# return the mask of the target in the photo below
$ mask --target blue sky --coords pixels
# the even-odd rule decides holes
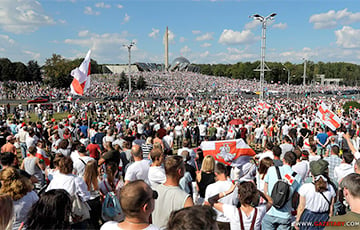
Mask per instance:
[[[7,57],[13,62],[20,61],[26,63],[30,60],[35,60],[42,64],[55,53],[69,59],[85,56],[88,49],[92,49],[92,57],[100,64],[128,63],[128,51],[123,45],[135,41],[136,45],[132,50],[132,62],[147,62],[164,63],[164,47],[163,38],[167,25],[169,29],[169,62],[180,56],[184,56],[193,63],[223,63],[228,64],[260,60],[261,24],[248,16],[255,14],[266,16],[274,12],[277,13],[273,21],[268,21],[266,33],[266,61],[302,63],[304,58],[316,62],[348,62],[360,64],[360,2],[355,0],[276,0],[225,0],[221,1],[213,0],[122,0],[0,0],[0,57]]]

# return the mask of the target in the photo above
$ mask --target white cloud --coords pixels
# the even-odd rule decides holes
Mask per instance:
[[[100,12],[96,11],[93,10],[90,6],[86,6],[84,10],[84,14],[91,15],[100,15]]]
[[[314,24],[314,28],[317,29],[323,29],[334,28],[339,25],[348,25],[352,23],[359,22],[360,22],[360,12],[355,13],[349,12],[347,8],[345,8],[345,9],[337,11],[331,10],[325,13],[315,14],[310,17],[309,22]]]
[[[180,37],[179,39],[179,43],[180,42],[182,43],[186,41],[186,38],[184,37]]]
[[[161,30],[153,28],[152,27],[152,32],[147,35],[152,38],[157,38],[158,34],[159,36],[159,31]]]
[[[89,31],[87,30],[83,30],[85,31],[80,31],[78,34],[79,37],[85,37],[89,35]]]
[[[212,33],[206,33],[200,36],[196,37],[196,41],[200,41],[211,40],[213,39]]]
[[[41,56],[40,53],[38,53],[34,52],[26,50],[22,52],[26,53],[25,54],[31,57],[31,59],[36,60],[38,60],[40,57]]]
[[[15,41],[7,35],[4,35],[0,34],[0,40],[2,44],[6,43],[12,45],[16,42]]]
[[[183,54],[191,52],[191,50],[188,46],[184,46],[184,47],[180,49],[180,53]]]
[[[111,5],[107,4],[106,4],[103,2],[98,2],[100,3],[96,3],[95,6],[95,7],[100,8],[111,8]]]
[[[43,11],[42,5],[38,1],[32,0],[21,1],[7,0],[1,0],[0,15],[0,28],[8,32],[19,34],[33,32],[37,30],[43,26],[55,24],[54,20]]]
[[[206,47],[205,48],[213,46],[209,43],[204,43],[200,46],[202,47]]]
[[[168,42],[174,44],[175,44],[175,37],[176,37],[174,33],[170,30],[168,30]],[[165,44],[165,33],[163,39],[163,44]]]
[[[219,43],[228,45],[245,44],[253,43],[255,41],[254,37],[255,37],[253,33],[249,30],[245,30],[240,32],[238,31],[229,30],[225,29],[222,33],[219,39]]]
[[[355,29],[351,27],[347,26],[344,26],[342,29],[335,31],[336,39],[336,44],[341,47],[344,48],[360,48],[360,42],[359,38],[360,36],[360,31],[359,29]]]
[[[277,23],[279,24],[275,24],[271,27],[275,28],[280,29],[286,29],[287,27],[287,23]]]
[[[123,20],[123,24],[127,23],[128,21],[129,23],[130,17],[127,13],[126,14],[125,12],[125,16]]]
[[[200,34],[202,32],[199,30],[192,30],[192,33],[195,35]]]
[[[124,8],[123,7],[123,5],[119,4],[117,4],[116,7],[120,9]]]
[[[257,20],[253,20],[249,22],[245,25],[244,29],[245,27],[245,30],[250,30],[254,28],[259,26],[260,24],[261,26],[261,22]]]

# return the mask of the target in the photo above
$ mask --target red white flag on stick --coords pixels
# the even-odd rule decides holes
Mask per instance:
[[[214,157],[215,160],[225,164],[227,165],[231,165],[231,163],[241,156],[253,156],[256,154],[254,150],[243,141],[243,139],[239,139],[235,140],[213,141],[206,141],[201,143],[200,148],[203,150],[204,156],[210,155]]]
[[[90,58],[91,50],[89,50],[84,60],[81,65],[77,68],[71,71],[71,76],[75,77],[74,78],[70,86],[72,95],[73,94],[80,95],[84,95],[84,94],[90,87],[90,66],[91,68],[90,62]]]
[[[340,127],[341,123],[341,121],[339,117],[336,114],[329,110],[325,103],[321,103],[319,107],[318,111],[316,114],[324,124],[328,126],[331,130],[335,130]]]

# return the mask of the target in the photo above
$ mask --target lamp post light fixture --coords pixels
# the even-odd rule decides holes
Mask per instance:
[[[265,61],[266,38],[266,24],[268,20],[273,20],[276,15],[276,13],[272,13],[266,17],[264,17],[258,14],[255,14],[248,17],[255,19],[253,20],[259,20],[262,24],[262,29],[261,52],[261,56],[260,69],[259,67],[253,71],[260,71],[260,100],[261,102],[264,98],[264,72],[266,71],[270,71],[270,70],[266,64]]]
[[[126,45],[124,43],[123,47],[127,47],[128,49],[128,65],[129,71],[128,69],[129,83],[129,90],[128,94],[132,93],[131,92],[131,49],[135,44],[136,46],[136,43],[132,41],[131,40],[130,44]]]

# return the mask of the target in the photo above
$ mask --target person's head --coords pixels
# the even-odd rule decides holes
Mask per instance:
[[[280,147],[276,145],[276,146],[273,147],[272,151],[274,155],[274,157],[279,158],[280,158],[282,151]]]
[[[120,203],[123,211],[126,217],[131,218],[143,218],[148,220],[150,215],[154,209],[155,200],[158,196],[157,192],[152,190],[149,185],[148,185],[142,180],[136,180],[131,182],[130,182],[123,187],[120,192]]]
[[[272,142],[268,141],[267,142],[265,146],[266,149],[268,150],[272,150],[274,146]]]
[[[213,172],[215,167],[215,160],[212,156],[208,155],[203,159],[203,160],[201,168],[201,171],[206,172]]]
[[[285,163],[283,164],[287,164],[291,166],[292,166],[296,164],[296,160],[297,158],[294,152],[290,151],[288,152],[286,152],[284,156],[283,162]]]
[[[28,148],[28,153],[33,156],[35,156],[37,151],[37,148],[33,145]]]
[[[153,142],[152,137],[147,137],[146,142],[145,143],[149,145],[150,144],[152,144],[152,140]]]
[[[0,172],[0,180],[2,184],[2,186],[0,190],[0,193],[8,195],[12,198],[13,202],[20,199],[33,189],[33,185],[31,184],[30,180],[20,175],[20,174],[15,168],[11,167],[7,167]]]
[[[312,153],[316,153],[317,152],[317,148],[316,145],[310,145],[310,152]]]
[[[196,159],[201,162],[203,161],[204,157],[203,152],[201,148],[198,148],[196,151]]]
[[[185,147],[189,147],[189,143],[190,144],[188,140],[186,139],[184,139],[183,142],[183,146]]]
[[[12,143],[13,144],[16,138],[12,135],[10,135],[6,137],[6,141]]]
[[[87,151],[85,146],[81,145],[80,144],[77,148],[79,154],[84,155],[86,155]]]
[[[301,153],[301,160],[303,160],[308,161],[309,159],[309,152],[307,150],[303,150]]]
[[[352,164],[352,163],[354,159],[354,155],[350,152],[348,151],[344,151],[342,155],[342,160],[343,158],[344,163],[351,164]]]
[[[215,166],[215,172],[214,170],[217,180],[221,179],[225,179],[227,174],[227,169],[225,165],[223,163],[217,162]]]
[[[182,155],[184,159],[184,162],[188,162],[191,158],[189,154],[189,151],[185,150],[184,149],[181,153],[181,157]]]
[[[337,155],[338,157],[339,153],[339,147],[335,145],[336,146],[332,146],[331,149],[331,154],[333,155]]]
[[[173,211],[170,215],[167,225],[167,230],[189,230],[198,229],[217,230],[218,228],[216,221],[216,212],[211,207],[207,206],[195,205],[197,206],[188,207]]]
[[[315,185],[315,190],[318,192],[322,192],[327,190],[328,171],[328,167],[329,163],[326,161],[322,159],[318,159],[320,160],[310,162],[310,171],[313,177],[313,181]]]
[[[185,172],[185,167],[182,156],[174,155],[176,156],[168,156],[165,160],[164,167],[165,165],[165,172],[167,177],[176,178],[180,179],[184,174]]]
[[[68,145],[69,145],[69,141],[67,139],[63,139],[63,141],[62,139],[58,145],[59,149],[67,149]]]
[[[356,160],[354,167],[355,173],[356,173],[360,174],[360,158]]]
[[[66,190],[62,189],[53,189],[43,194],[40,198],[32,207],[29,212],[26,220],[25,225],[27,229],[69,229],[70,227],[69,219],[71,212],[71,199],[69,194]]]
[[[302,153],[300,149],[295,149],[294,152],[296,156],[296,160],[299,161],[300,161]]]
[[[263,158],[259,163],[259,166],[258,171],[260,175],[265,175],[267,173],[268,169],[269,168],[274,165],[274,164],[273,160],[269,157],[267,157]]]
[[[0,194],[0,229],[2,229],[7,230],[12,229],[13,216],[14,210],[13,202],[10,196],[5,194]]]
[[[73,162],[71,158],[70,157],[66,157],[64,156],[61,160],[60,158],[59,165],[59,169],[60,173],[65,174],[71,174],[73,171]]]
[[[259,193],[254,183],[249,181],[241,182],[238,188],[239,200],[241,204],[242,204],[253,206],[257,206],[255,205],[259,203]]]
[[[9,152],[5,152],[0,154],[0,161],[2,166],[5,167],[11,166],[14,165],[15,161],[15,155],[13,153]]]
[[[153,149],[160,149],[162,152],[163,150],[162,146],[160,142],[157,142],[153,144]]]
[[[92,186],[93,186],[93,189],[97,190],[98,188],[98,177],[99,173],[98,172],[97,161],[95,160],[91,160],[86,164],[84,174],[84,180],[87,185],[89,191],[90,191]]]
[[[340,189],[341,187],[343,189],[343,193],[346,200],[349,204],[352,209],[355,206],[359,206],[360,194],[360,174],[355,173],[351,173],[343,178],[340,184]],[[357,202],[355,201],[356,199],[357,201]]]
[[[284,135],[284,141],[287,143],[291,143],[291,141],[290,137],[286,135],[285,137]]]
[[[143,157],[143,153],[141,147],[138,145],[133,145],[133,147],[131,149],[131,153],[134,158],[141,158]]]
[[[151,160],[154,162],[157,162],[162,163],[164,160],[164,156],[163,152],[159,149],[152,149],[150,153]]]

